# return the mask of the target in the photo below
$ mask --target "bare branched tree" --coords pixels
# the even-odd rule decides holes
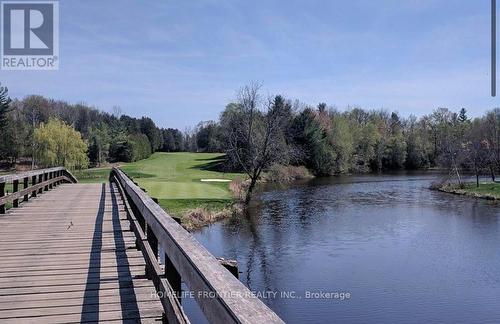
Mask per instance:
[[[279,95],[272,99],[263,100],[259,93],[261,85],[256,82],[242,88],[239,93],[237,103],[229,105],[222,115],[221,123],[225,132],[228,160],[247,174],[250,181],[245,198],[245,204],[249,203],[258,180],[261,176],[266,167],[281,160],[286,154],[286,145],[283,130],[283,125],[289,105]],[[261,105],[265,107],[264,111],[260,109]]]

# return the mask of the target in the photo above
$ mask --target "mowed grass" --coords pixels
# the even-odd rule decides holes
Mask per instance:
[[[152,195],[160,199],[227,199],[231,198],[227,183],[208,182],[201,182],[201,179],[226,179],[231,180],[238,176],[238,174],[225,173],[209,170],[211,165],[219,162],[223,155],[210,153],[155,153],[150,158],[122,166],[122,170],[135,179],[134,174],[143,174],[147,177],[138,177],[136,181]]]
[[[108,181],[111,169],[110,167],[107,167],[103,168],[96,168],[81,170],[76,170],[71,173],[77,178],[78,182],[83,183],[102,183]]]
[[[479,189],[475,184],[467,184],[466,188],[464,190],[468,192],[475,193],[483,195],[490,195],[496,198],[500,198],[500,183],[496,183],[490,182],[492,183],[480,183]]]
[[[180,216],[186,211],[195,208],[201,207],[213,210],[222,209],[228,206],[233,201],[228,182],[202,182],[201,179],[223,179],[232,180],[243,175],[235,173],[225,173],[212,170],[213,166],[221,162],[224,154],[206,153],[182,153],[156,153],[147,159],[132,163],[123,164],[119,167],[130,177],[149,193],[151,197],[158,198],[161,206],[172,214]],[[75,175],[80,182],[106,182],[109,176],[110,168],[98,168],[75,172]]]

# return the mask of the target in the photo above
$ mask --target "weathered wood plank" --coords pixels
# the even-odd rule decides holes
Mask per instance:
[[[32,271],[34,270],[24,271],[20,271],[5,273],[0,273],[0,287],[2,283],[12,281],[18,278],[22,278],[31,277],[36,280],[42,280],[46,278],[57,280],[59,279],[68,278],[72,279],[85,276],[85,278],[92,277],[103,278],[109,275],[116,275],[120,276],[121,273],[129,273],[133,276],[140,276],[144,274],[144,264],[134,266],[128,265],[119,265],[112,267],[75,268],[60,268],[52,270]],[[106,275],[102,277],[101,275]]]
[[[33,300],[20,299],[10,303],[4,303],[0,302],[0,319],[2,315],[1,311],[18,311],[20,316],[31,314],[33,309],[66,307],[70,306],[75,307],[82,306],[84,301],[84,295],[69,299],[70,294],[66,293],[63,299],[52,298]],[[159,303],[154,293],[149,290],[137,290],[130,288],[125,291],[115,290],[110,291],[112,294],[100,295],[98,290],[94,296],[93,296],[85,302],[90,305],[111,304],[136,302],[148,302]],[[42,296],[50,296],[48,293]]]
[[[137,287],[143,287],[152,288],[151,281],[144,279],[136,279],[132,281],[117,282],[119,281],[107,282],[103,282],[98,285],[94,284],[89,285],[83,284],[76,284],[74,283],[66,285],[60,285],[29,287],[6,288],[1,290],[0,296],[19,295],[27,295],[26,298],[28,298],[32,295],[56,292],[64,292],[87,291],[99,290],[116,289],[121,289]]]
[[[27,258],[24,256],[16,256],[2,257],[0,260],[0,265],[10,264],[13,262],[25,262],[22,264],[29,263],[40,263],[47,264],[51,261],[58,262],[63,262],[66,264],[74,261],[85,262],[91,262],[95,260],[100,261],[97,259],[93,260],[89,258],[84,254],[61,254],[56,258],[51,254],[47,254],[42,256],[37,256],[35,261],[35,258]],[[142,255],[136,251],[132,250],[126,250],[125,253],[120,255],[120,258],[142,257]],[[117,258],[116,254],[111,252],[102,251],[100,260],[109,259],[113,259]]]
[[[76,264],[62,264],[58,263],[50,264],[44,264],[42,265],[38,264],[24,265],[21,271],[17,266],[2,266],[0,269],[0,277],[4,277],[21,274],[28,275],[37,275],[38,273],[52,271],[71,271],[75,270],[80,271],[86,271],[90,272],[95,271],[104,271],[108,268],[115,269],[122,266],[120,261],[109,260],[98,263],[100,264],[94,263],[83,262]],[[140,266],[142,267],[146,264],[141,257],[135,258],[127,258],[130,267]]]
[[[17,295],[0,296],[0,309],[19,309],[31,307],[40,301],[52,301],[61,303],[61,300],[68,300],[68,303],[64,302],[65,305],[78,305],[76,302],[83,299],[86,293],[84,289],[79,291],[59,292],[51,292],[31,295],[28,300],[27,296],[21,294]],[[139,298],[154,298],[155,290],[151,287],[130,287],[132,288],[116,289],[103,289],[92,291],[91,292],[90,296],[100,298],[121,296],[136,296]]]
[[[128,310],[135,310],[156,309],[161,306],[159,301],[156,299],[147,299],[137,300],[137,298],[131,298],[133,301],[126,301],[123,303],[120,302],[120,295],[109,303],[101,303],[96,297],[90,302],[82,307],[82,305],[59,305],[55,306],[49,305],[45,302],[41,302],[35,307],[27,309],[12,309],[0,310],[0,320],[12,318],[43,316],[74,314],[82,314],[82,312],[87,312],[91,313],[95,312],[120,311],[123,309]]]
[[[139,312],[131,311],[125,311],[125,313],[120,311],[111,311],[95,313],[86,313],[89,320],[82,320],[80,314],[68,314],[49,316],[8,319],[2,320],[2,324],[19,324],[20,322],[24,323],[43,324],[48,323],[46,324],[85,323],[129,323],[133,324],[142,323],[161,323],[161,317],[157,315],[156,311],[152,309],[146,309]]]

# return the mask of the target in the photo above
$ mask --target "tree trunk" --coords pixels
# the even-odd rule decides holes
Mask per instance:
[[[491,165],[490,164],[490,169],[492,181],[494,183],[496,179],[495,178],[495,171],[493,166]]]
[[[454,167],[457,178],[459,185],[459,187],[462,187],[462,183],[458,168],[459,167],[454,166],[456,167]]]
[[[476,169],[476,185],[478,189],[480,185],[479,182],[479,174]]]
[[[252,178],[249,187],[248,187],[245,199],[245,205],[248,205],[250,202],[252,195],[254,189],[257,181],[257,178]]]

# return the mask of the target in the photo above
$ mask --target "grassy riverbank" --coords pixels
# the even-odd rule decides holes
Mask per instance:
[[[214,166],[220,162],[223,155],[208,153],[155,153],[150,158],[136,162],[121,165],[122,170],[135,180],[142,188],[146,189],[149,195],[159,199],[159,204],[171,214],[182,218],[185,223],[186,227],[196,227],[196,221],[200,225],[205,222],[201,218],[223,218],[219,213],[228,213],[234,201],[233,197],[229,189],[229,181],[242,176],[241,174],[214,171]],[[111,168],[97,168],[74,172],[77,179],[82,182],[106,182]],[[189,215],[190,210],[195,212]]]
[[[464,195],[472,197],[493,200],[500,200],[500,183],[495,183],[489,182],[491,183],[481,183],[478,188],[475,183],[471,183],[465,184],[465,188],[461,188],[457,185],[448,185],[444,186],[439,189],[441,191],[455,194]]]

